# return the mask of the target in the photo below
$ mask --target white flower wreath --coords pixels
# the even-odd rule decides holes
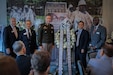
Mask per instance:
[[[17,24],[17,26],[21,32],[24,28],[25,30],[25,22],[21,21],[20,20]]]
[[[113,30],[111,33],[111,38],[113,41]]]
[[[72,49],[74,45],[74,44],[76,40],[75,34],[74,33],[74,29],[70,29],[70,45]],[[55,34],[55,43],[58,49],[60,46],[60,31],[58,30]],[[65,29],[63,32],[64,33],[63,38],[63,48],[66,49],[67,47],[67,41],[66,37],[67,33]]]

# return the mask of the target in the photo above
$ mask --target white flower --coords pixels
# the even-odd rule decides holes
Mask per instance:
[[[67,33],[65,29],[64,32],[65,35]]]
[[[17,24],[17,26],[21,32],[24,28],[25,30],[25,22],[19,21]]]
[[[66,38],[65,39],[64,37],[63,42],[66,42]]]
[[[74,29],[71,29],[70,32],[70,47],[73,48],[74,44],[75,40],[76,42],[75,32],[74,34]],[[57,46],[58,49],[60,46],[60,31],[58,30],[55,34],[55,42]],[[65,30],[62,32],[64,33],[63,40],[63,48],[66,49],[67,47],[67,31]]]
[[[112,40],[111,39],[107,39],[106,42],[108,43],[112,43]]]
[[[67,42],[64,42],[63,47],[64,49],[67,48]]]
[[[111,39],[113,39],[113,30],[111,34]]]

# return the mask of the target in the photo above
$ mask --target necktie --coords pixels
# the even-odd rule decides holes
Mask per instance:
[[[29,28],[28,30],[28,38],[32,37],[31,36],[31,33]]]
[[[16,38],[18,38],[18,34],[16,28],[17,27],[13,27],[13,30]]]
[[[80,31],[78,29],[77,36],[76,47],[80,46],[79,45],[80,33]]]
[[[94,27],[93,34],[96,32],[96,27]]]

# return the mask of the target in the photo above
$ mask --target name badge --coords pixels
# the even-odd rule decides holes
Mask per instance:
[[[11,31],[11,33],[14,33],[14,31]]]
[[[54,29],[52,26],[51,29]]]
[[[100,33],[101,32],[97,32],[95,33],[99,35]]]
[[[23,35],[27,35],[27,33],[23,33]]]

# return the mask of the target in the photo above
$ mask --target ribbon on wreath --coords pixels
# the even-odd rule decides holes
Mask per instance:
[[[61,23],[60,28],[60,42],[59,55],[59,66],[58,71],[59,69],[58,74],[61,75],[63,74],[63,36],[64,32],[63,32],[65,28],[67,32],[66,39],[67,37],[67,46],[68,44],[67,48],[67,52],[68,64],[68,75],[72,75],[71,64],[71,53],[70,40],[70,29],[71,23],[67,17],[66,19],[63,19],[65,20]]]

